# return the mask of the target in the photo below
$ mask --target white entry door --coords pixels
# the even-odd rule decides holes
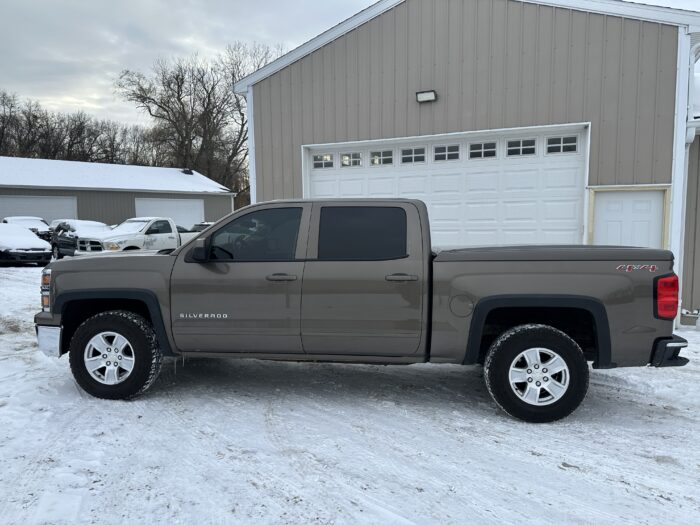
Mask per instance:
[[[663,248],[664,191],[598,191],[595,196],[594,204],[595,208],[594,217],[594,244],[601,245],[634,246],[639,247]]]

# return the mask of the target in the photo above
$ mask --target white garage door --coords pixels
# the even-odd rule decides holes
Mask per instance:
[[[152,198],[135,198],[135,204],[136,216],[143,217],[163,217],[173,219],[177,225],[190,229],[193,225],[204,221],[204,203],[202,199],[174,199]]]
[[[664,195],[663,191],[600,191],[595,194],[594,205],[594,244],[603,245],[634,246],[656,248],[663,248],[663,227]]]
[[[437,247],[528,244],[580,244],[583,240],[583,220],[587,132],[580,126],[544,130],[522,129],[491,135],[483,133],[457,134],[426,137],[409,141],[371,142],[307,148],[304,196],[315,198],[401,197],[421,199],[428,205],[433,243]]]
[[[0,219],[9,216],[35,216],[43,218],[47,222],[57,219],[77,219],[77,197],[55,196],[0,196]]]

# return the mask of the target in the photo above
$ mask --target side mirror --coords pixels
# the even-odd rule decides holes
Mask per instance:
[[[209,261],[209,256],[208,243],[206,238],[199,238],[195,240],[193,249],[190,252],[190,259],[195,262],[199,262],[201,263]]]

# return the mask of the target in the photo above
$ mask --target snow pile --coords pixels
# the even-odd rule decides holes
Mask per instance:
[[[700,447],[700,332],[686,331],[680,334],[691,340],[690,365],[679,369],[646,368],[592,371],[590,393],[578,411],[560,423],[532,426],[506,417],[488,397],[479,368],[431,365],[375,366],[192,359],[177,365],[166,361],[162,375],[147,395],[131,402],[111,402],[90,398],[74,385],[65,356],[58,361],[44,357],[36,348],[31,316],[38,310],[40,269],[0,267],[0,483],[2,523],[291,523],[572,523],[700,523]]]
[[[47,251],[51,249],[50,244],[39,238],[30,230],[24,227],[14,224],[4,224],[0,223],[0,251],[34,250],[38,249]]]

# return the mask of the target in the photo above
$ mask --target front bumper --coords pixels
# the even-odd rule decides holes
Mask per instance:
[[[680,351],[688,346],[688,341],[674,334],[672,337],[658,340],[655,345],[652,354],[650,365],[657,367],[674,367],[687,365],[689,359],[679,356]]]
[[[49,263],[52,255],[51,251],[11,250],[9,250],[0,252],[0,261],[38,263]]]
[[[61,343],[62,327],[58,326],[52,326],[36,325],[37,340],[39,348],[43,353],[49,357],[60,357],[61,353]]]

